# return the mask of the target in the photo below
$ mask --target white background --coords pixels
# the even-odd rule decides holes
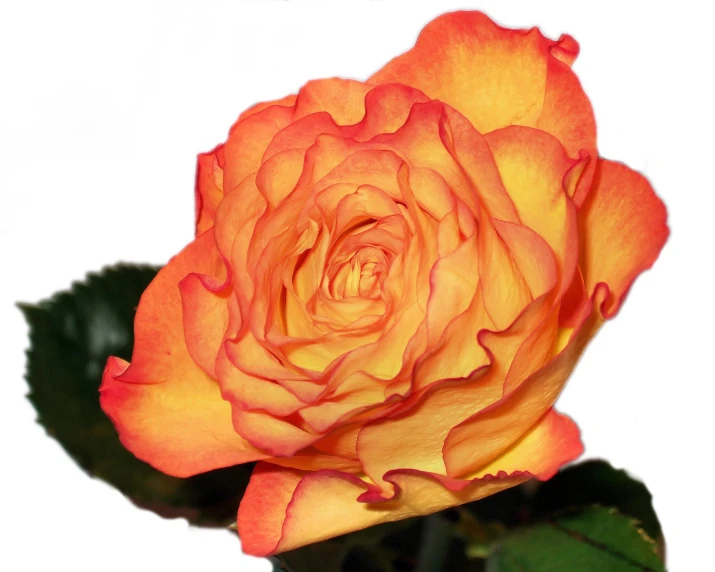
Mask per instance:
[[[415,1],[379,0],[318,2],[269,0],[246,2],[3,2],[0,8],[0,314],[2,361],[0,392],[2,569],[9,570],[222,570],[269,571],[269,563],[242,555],[237,538],[227,532],[189,529],[184,520],[165,520],[135,507],[111,487],[85,476],[35,422],[23,379],[27,328],[13,302],[42,300],[90,271],[118,261],[163,263],[193,238],[195,154],[223,141],[238,113],[256,102],[293,93],[308,79],[338,75],[363,79],[412,45],[420,29],[437,14],[456,8],[480,8],[509,28],[538,26],[551,38],[568,31],[580,42],[582,53],[575,66],[597,114],[600,153],[645,173],[668,206],[672,235],[654,269],[639,278],[619,316],[602,331],[576,370],[558,405],[581,425],[587,457],[604,457],[648,483],[665,532],[671,570],[701,570],[712,540],[712,424],[713,282],[713,156],[712,17],[699,2],[651,2]]]

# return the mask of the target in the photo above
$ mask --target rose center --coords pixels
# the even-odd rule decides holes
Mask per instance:
[[[327,281],[327,290],[334,299],[343,299],[353,297],[359,297],[373,299],[379,298],[381,294],[381,284],[388,267],[388,261],[386,255],[381,249],[374,247],[365,247],[351,253],[345,253],[334,260],[325,277]]]

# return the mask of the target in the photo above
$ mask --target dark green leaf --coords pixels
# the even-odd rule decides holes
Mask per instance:
[[[103,369],[109,354],[130,360],[133,343],[133,319],[141,294],[159,269],[147,266],[120,265],[89,276],[84,282],[74,284],[70,291],[61,293],[36,305],[19,304],[30,327],[30,349],[28,353],[27,381],[30,387],[29,398],[38,412],[38,420],[84,470],[116,487],[138,505],[167,517],[184,517],[194,524],[206,526],[225,526],[234,520],[239,501],[250,475],[251,465],[241,466],[214,471],[186,479],[170,477],[139,461],[120,444],[114,427],[99,407],[98,390]]]
[[[639,520],[644,531],[655,540],[661,536],[661,527],[652,505],[652,497],[645,485],[629,476],[625,471],[615,469],[603,460],[593,460],[584,462],[567,468],[542,485],[533,500],[533,510],[536,516],[542,516],[565,508],[597,504],[616,508],[622,513]]]
[[[663,572],[665,569],[654,542],[636,524],[633,519],[619,513],[615,509],[600,507],[589,507],[565,512],[530,527],[515,529],[496,546],[488,558],[487,572],[540,572],[567,571],[590,572]]]

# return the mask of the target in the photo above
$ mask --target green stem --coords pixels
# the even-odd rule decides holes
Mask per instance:
[[[418,558],[418,563],[413,572],[443,572],[445,566],[447,561],[448,551],[452,539],[450,527],[439,514],[434,514],[425,518],[425,522],[421,547]]]

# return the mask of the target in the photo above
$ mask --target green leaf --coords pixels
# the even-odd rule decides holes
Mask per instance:
[[[515,529],[496,546],[488,558],[487,572],[551,572],[555,571],[604,572],[664,572],[665,568],[653,540],[644,533],[630,517],[621,514],[615,509],[595,506],[587,508],[568,511],[526,528]]]
[[[567,468],[542,485],[533,500],[533,512],[537,517],[571,507],[597,504],[616,508],[622,513],[639,520],[643,529],[651,538],[658,539],[661,535],[661,527],[652,505],[652,497],[645,485],[629,476],[625,471],[616,469],[603,460],[593,460],[584,462]]]
[[[122,446],[112,424],[100,408],[98,390],[107,357],[114,355],[130,360],[133,343],[133,319],[141,294],[157,272],[158,267],[119,265],[87,277],[85,281],[36,305],[18,304],[30,327],[30,345],[26,378],[30,387],[29,398],[38,413],[38,420],[76,462],[88,473],[113,485],[138,505],[166,517],[185,517],[193,524],[205,526],[226,526],[234,521],[239,502],[250,476],[251,465],[244,465],[210,472],[186,479],[170,477],[137,459]]]

